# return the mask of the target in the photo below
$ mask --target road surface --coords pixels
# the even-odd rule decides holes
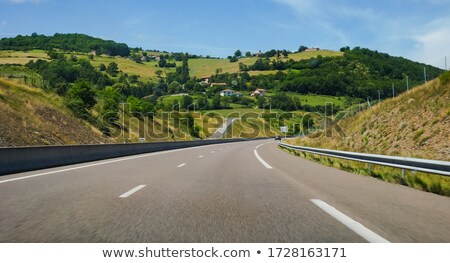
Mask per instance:
[[[277,148],[275,140],[262,140],[206,146],[125,157],[10,175],[0,177],[0,242],[295,242],[450,242],[450,198],[432,194],[323,166],[291,155]]]

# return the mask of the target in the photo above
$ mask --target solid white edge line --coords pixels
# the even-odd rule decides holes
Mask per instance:
[[[255,149],[257,149],[265,144],[261,144],[255,147]]]
[[[186,165],[186,163],[183,163],[177,166],[178,168],[182,167]]]
[[[255,158],[256,157],[260,163],[264,165],[267,169],[273,169],[272,167],[259,156],[256,149],[254,151]]]
[[[119,198],[126,198],[138,191],[145,187],[147,185],[140,185],[136,187],[119,196]]]
[[[332,206],[321,200],[317,199],[310,199],[311,202],[320,208],[328,214],[343,224],[357,234],[366,240],[371,243],[390,243],[390,242],[369,229],[364,226],[360,223],[347,216]]]
[[[8,179],[0,181],[0,184],[15,181],[48,175],[63,172],[86,168],[103,165],[118,162],[148,157],[156,155],[166,154],[174,152],[183,151],[200,148],[207,147],[218,146],[215,144],[210,144],[212,145],[207,145],[191,147],[179,149],[170,150],[145,154],[141,154],[130,157],[116,157],[117,159],[91,164],[85,165],[64,169],[35,174],[16,178]],[[230,144],[239,143],[243,143],[241,142],[235,142]],[[101,160],[99,160],[91,162],[97,162]],[[13,175],[15,174],[10,174]]]

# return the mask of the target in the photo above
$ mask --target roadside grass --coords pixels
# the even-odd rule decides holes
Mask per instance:
[[[291,154],[305,159],[314,161],[327,166],[366,176],[370,176],[387,182],[405,185],[416,189],[445,196],[450,196],[450,178],[434,174],[405,170],[403,178],[401,169],[377,165],[371,165],[369,169],[367,164],[355,161],[349,161],[342,159],[297,151],[290,149],[280,148],[283,150]]]

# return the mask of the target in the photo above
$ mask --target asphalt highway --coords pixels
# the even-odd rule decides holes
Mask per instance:
[[[273,139],[206,146],[124,157],[4,176],[0,176],[0,242],[234,242],[398,242],[450,242],[450,198],[440,196],[323,166],[291,155],[279,149]]]

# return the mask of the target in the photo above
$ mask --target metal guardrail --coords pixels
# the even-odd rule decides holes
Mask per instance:
[[[77,145],[53,146],[22,147],[0,148],[0,176],[2,175],[48,168],[79,163],[94,161],[125,156],[177,149],[216,144],[262,139],[264,138],[257,138],[253,139],[231,139],[209,140],[198,140],[188,141],[166,142],[138,143],[120,144]]]
[[[343,151],[297,146],[279,142],[279,146],[290,149],[337,158],[367,163],[392,167],[409,170],[418,171],[446,176],[450,176],[450,162],[423,159],[392,156],[372,154],[359,153]]]

